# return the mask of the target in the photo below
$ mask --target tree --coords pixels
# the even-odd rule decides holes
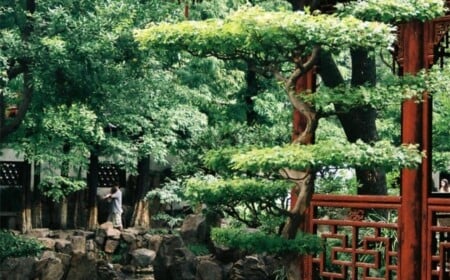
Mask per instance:
[[[374,125],[376,108],[390,98],[396,98],[399,105],[402,98],[409,98],[411,93],[420,94],[415,80],[409,77],[385,84],[375,86],[373,78],[373,55],[377,49],[390,47],[393,42],[393,27],[382,22],[392,22],[430,19],[443,13],[443,1],[416,1],[409,3],[390,1],[361,1],[338,8],[339,16],[304,13],[280,12],[268,12],[257,8],[241,10],[222,20],[211,20],[200,22],[187,21],[175,24],[168,23],[154,24],[147,28],[136,32],[135,36],[142,46],[153,49],[178,52],[187,52],[199,56],[211,55],[225,60],[246,59],[251,58],[260,73],[270,73],[283,83],[289,100],[293,107],[300,112],[306,120],[305,128],[293,144],[282,147],[262,148],[240,148],[222,149],[212,152],[207,159],[209,166],[219,171],[228,171],[221,180],[195,180],[189,183],[189,191],[192,199],[214,206],[221,205],[231,214],[250,226],[261,226],[262,222],[256,213],[261,211],[267,214],[280,214],[288,218],[280,234],[286,239],[292,241],[296,237],[314,188],[314,178],[317,171],[324,167],[353,167],[365,169],[378,168],[385,169],[416,166],[421,160],[421,155],[415,146],[395,146],[385,141],[374,141],[378,136],[369,137],[367,144],[353,138],[353,143],[342,141],[333,142],[325,141],[311,145],[306,145],[315,133],[319,119],[334,114],[345,118],[357,116],[358,125]],[[348,49],[352,51],[354,69],[352,87],[346,87],[339,78],[335,84],[328,83],[315,94],[300,94],[296,92],[296,81],[316,64],[319,57],[322,67],[329,60],[330,55]],[[282,190],[275,196],[274,191],[287,185],[281,183],[271,184],[261,178],[272,180],[285,178],[294,183],[294,191],[299,197],[289,211],[283,211],[280,203],[270,202],[264,194],[271,194],[282,201]],[[288,250],[289,254],[284,255],[286,265],[289,269],[289,279],[301,279],[297,263],[297,253]],[[221,241],[227,240],[228,245],[239,244],[239,234],[232,233],[224,238],[225,231],[217,231],[214,236]],[[245,195],[246,189],[253,190],[252,195]],[[356,65],[356,61],[370,66]],[[349,139],[353,132],[346,131]],[[370,73],[357,72],[368,69]],[[348,124],[353,119],[341,121]],[[393,88],[397,94],[390,95]],[[354,16],[361,18],[366,21],[357,20]],[[321,77],[325,80],[324,70]],[[329,77],[339,72],[332,72]],[[376,101],[381,96],[385,99]]]
[[[152,16],[156,19],[167,15],[175,21],[184,15],[175,11],[176,3],[160,4],[156,2],[146,3],[131,0],[114,2],[90,1],[67,2],[47,1],[37,6],[31,0],[23,7],[14,1],[4,1],[2,12],[2,48],[1,52],[2,72],[2,107],[26,101],[27,107],[19,106],[19,114],[11,118],[1,120],[2,142],[24,153],[28,160],[51,165],[46,171],[53,172],[43,177],[40,183],[43,193],[56,201],[63,201],[70,195],[84,188],[86,184],[79,175],[89,169],[88,183],[89,193],[88,203],[90,228],[96,227],[96,196],[98,180],[96,171],[97,157],[104,156],[117,163],[131,173],[135,173],[138,160],[151,156],[156,162],[164,162],[180,135],[180,131],[201,130],[205,125],[205,118],[193,105],[186,102],[183,96],[188,89],[178,85],[173,75],[159,62],[150,57],[142,57],[132,36],[132,29],[143,24],[141,19]],[[16,94],[21,88],[30,89],[30,94]],[[32,75],[28,82],[19,81],[21,77]],[[175,92],[172,96],[160,94],[167,91]],[[22,75],[23,69],[30,69],[30,74]],[[109,133],[112,126],[117,128],[115,133]],[[21,35],[24,31],[30,32],[29,37]],[[58,175],[57,170],[64,170]]]

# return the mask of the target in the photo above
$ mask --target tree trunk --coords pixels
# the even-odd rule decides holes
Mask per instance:
[[[58,215],[58,220],[59,228],[62,229],[67,229],[68,223],[68,199],[69,198],[66,197],[62,198],[62,200],[57,203],[59,216]],[[69,176],[69,162],[65,161],[63,161],[61,165],[61,176],[64,177],[68,178]],[[63,153],[68,153],[70,149],[70,145],[66,143],[63,147]],[[63,184],[62,188],[67,188]]]
[[[88,216],[87,229],[95,229],[98,225],[98,219],[97,196],[97,190],[99,182],[98,176],[99,170],[99,159],[96,151],[91,151],[89,168],[87,176],[88,192],[88,199],[87,197],[88,205]]]
[[[21,233],[25,233],[32,229],[32,223],[31,200],[31,194],[32,196],[31,187],[31,170],[30,165],[29,163],[25,163],[24,170],[23,190],[24,190],[22,198],[22,202],[21,221]]]
[[[378,140],[378,135],[375,121],[376,121],[377,114],[375,110],[369,106],[364,106],[351,109],[349,112],[343,112],[340,105],[336,103],[337,114],[347,138],[350,142],[354,142],[359,139],[367,143]],[[376,81],[376,71],[374,58],[368,56],[368,52],[363,50],[354,50],[351,52],[352,60],[352,86],[357,86],[365,84],[375,85]],[[358,194],[364,194],[381,195],[387,193],[385,171],[374,168],[372,169],[356,169],[356,177],[361,186],[358,190]],[[330,53],[325,52],[321,52],[319,70],[322,80],[327,87],[335,87],[345,82],[339,71]]]
[[[34,166],[34,179],[33,196],[33,200],[32,205],[33,203],[32,214],[33,215],[32,226],[35,228],[41,228],[43,227],[42,214],[42,199],[40,191],[37,186],[39,185],[40,179],[40,165],[41,164],[37,163]]]
[[[246,77],[246,89],[243,98],[246,105],[246,120],[248,125],[254,125],[257,120],[257,115],[254,109],[254,104],[253,97],[257,96],[258,89],[257,74],[255,70],[253,70],[255,64],[251,61],[247,61],[247,69],[245,79]]]
[[[64,197],[59,203],[58,201],[59,217],[59,228],[62,229],[67,229],[67,225],[68,225],[67,221],[68,215],[68,201],[67,197]]]
[[[130,224],[133,226],[150,227],[150,220],[149,205],[147,200],[145,200],[145,197],[150,188],[150,157],[148,156],[143,158],[138,161],[138,174],[136,190],[136,197],[132,219]]]

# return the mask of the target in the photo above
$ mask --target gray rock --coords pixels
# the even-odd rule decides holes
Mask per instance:
[[[32,279],[33,269],[34,265],[37,261],[37,258],[31,257],[22,257],[20,258],[8,258],[3,261],[0,265],[0,279],[7,280],[27,280]]]
[[[70,268],[67,275],[66,279],[75,280],[97,279],[97,267],[95,259],[88,258],[85,254],[74,254],[71,259]]]
[[[47,279],[58,280],[62,279],[65,273],[65,269],[64,265],[61,260],[55,256],[56,257],[52,257],[42,258],[35,264],[34,275],[32,279]]]
[[[156,252],[148,249],[143,248],[132,251],[130,254],[131,256],[131,264],[138,267],[145,267],[150,266],[153,262],[156,256]]]
[[[196,280],[208,280],[212,279],[217,280],[223,280],[223,270],[219,263],[214,261],[210,259],[202,259],[204,260],[200,260],[197,266]]]
[[[74,253],[78,253],[82,254],[86,253],[86,238],[83,236],[71,236],[70,239],[71,244],[73,252]]]

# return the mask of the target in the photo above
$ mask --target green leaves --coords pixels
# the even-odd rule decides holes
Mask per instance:
[[[275,205],[277,199],[284,199],[289,190],[292,186],[291,182],[280,180],[254,179],[237,179],[207,181],[195,179],[192,179],[187,182],[186,194],[189,199],[200,203],[204,203],[211,206],[226,205],[234,204],[235,206],[247,202],[272,201]]]
[[[429,87],[429,81],[434,79],[427,74],[421,72],[418,76],[407,75],[400,77],[393,76],[374,86],[358,86],[342,85],[331,88],[324,86],[319,87],[318,91],[313,94],[299,94],[297,97],[314,105],[316,110],[323,113],[334,112],[334,107],[329,104],[340,105],[340,110],[349,110],[356,107],[368,105],[378,110],[384,110],[386,105],[395,104],[400,105],[402,101],[413,98],[421,101],[422,95]]]
[[[365,48],[370,49],[390,46],[394,39],[393,28],[385,24],[372,22],[364,22],[352,17],[339,18],[331,15],[314,15],[296,12],[267,12],[259,8],[247,8],[235,12],[223,20],[187,21],[174,24],[166,23],[152,24],[145,29],[135,30],[135,38],[143,48],[170,49],[178,51],[187,51],[200,56],[212,55],[223,58],[254,58],[268,62],[286,61],[294,52],[308,54],[314,46],[319,45],[329,51],[338,51],[349,48]]]
[[[338,12],[341,16],[347,16],[351,15],[362,20],[377,21],[388,23],[393,23],[413,21],[415,20],[424,21],[431,20],[437,17],[444,15],[445,11],[445,1],[441,0],[363,0],[359,0],[344,4],[340,3],[336,5]]]
[[[298,233],[295,239],[289,240],[279,236],[273,235],[269,235],[259,231],[251,231],[239,229],[225,229],[213,228],[211,235],[213,240],[218,243],[227,247],[240,249],[246,252],[255,253],[282,254],[292,253],[302,255],[309,255],[319,253],[324,249],[321,240],[319,236],[302,233]]]
[[[85,180],[79,180],[72,178],[61,176],[45,176],[41,182],[40,181],[39,187],[43,194],[48,197],[52,199],[53,201],[57,202],[61,201],[64,197],[66,197],[70,194],[83,189],[87,186]]]
[[[0,263],[4,260],[9,257],[17,257],[38,256],[45,248],[43,244],[37,240],[32,238],[28,238],[21,236],[16,236],[11,232],[4,230],[0,230]]]
[[[231,163],[233,169],[248,172],[261,172],[278,170],[282,168],[288,168],[296,170],[303,170],[325,166],[332,166],[337,168],[358,167],[372,167],[397,168],[404,167],[413,168],[420,163],[423,155],[418,149],[416,145],[405,145],[396,147],[386,141],[377,142],[372,145],[358,141],[355,143],[350,143],[330,141],[325,141],[310,145],[288,145],[281,147],[280,146],[271,148],[257,149],[244,153],[233,155]]]

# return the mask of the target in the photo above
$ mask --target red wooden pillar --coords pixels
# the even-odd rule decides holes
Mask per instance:
[[[400,267],[398,279],[407,280],[411,280],[424,279],[427,263],[423,261],[426,254],[423,246],[422,238],[426,239],[426,210],[426,200],[428,192],[430,174],[429,173],[429,159],[424,159],[421,166],[416,169],[403,169],[401,175],[401,188],[402,202],[399,220],[400,237],[400,242],[399,261]],[[428,149],[430,144],[430,136],[428,130],[429,119],[431,112],[427,110],[428,106],[428,102],[420,103],[413,100],[407,100],[402,105],[402,143],[419,143],[421,149]],[[403,74],[415,74],[425,67],[424,60],[424,24],[420,22],[410,22],[400,25],[402,37],[399,43],[403,51]]]
[[[309,71],[298,79],[296,85],[296,92],[311,92],[315,91],[316,78],[314,69]],[[292,141],[294,141],[304,130],[306,126],[306,122],[305,118],[298,110],[294,109],[293,113],[292,122]],[[299,258],[299,263],[303,275],[303,279],[312,279],[312,271],[310,271],[310,264],[312,260],[311,256],[304,256]],[[309,213],[310,209],[307,209],[305,215],[305,219],[300,227],[301,230],[307,232],[312,232],[308,227],[310,223],[308,222],[311,218]],[[291,206],[296,204],[297,199],[297,195],[293,190],[291,193]],[[307,139],[311,142],[307,144],[312,144],[314,141],[314,139]]]

